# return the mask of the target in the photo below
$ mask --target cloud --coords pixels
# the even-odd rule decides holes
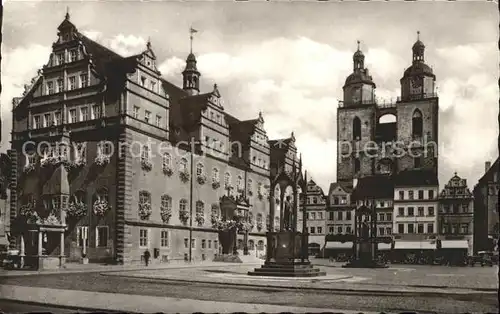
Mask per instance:
[[[21,97],[24,90],[24,84],[30,84],[32,78],[37,77],[37,70],[48,62],[51,51],[51,47],[34,44],[35,45],[17,47],[12,49],[2,45],[2,61],[1,65],[2,83],[1,103],[2,131],[2,135],[1,148],[9,147],[10,135],[12,124],[11,118],[12,100],[15,97]]]
[[[142,37],[129,34],[130,35],[119,34],[111,38],[105,37],[100,31],[92,30],[82,30],[81,32],[86,36],[91,39],[112,50],[116,53],[122,56],[126,57],[137,54],[143,52],[146,48],[147,41]]]

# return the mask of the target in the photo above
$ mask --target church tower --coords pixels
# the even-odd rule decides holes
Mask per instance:
[[[397,137],[399,142],[403,143],[407,153],[402,157],[398,159],[398,170],[404,170],[421,169],[432,170],[437,174],[438,168],[437,162],[438,152],[438,116],[439,112],[438,99],[435,89],[435,76],[431,67],[426,64],[424,58],[425,46],[420,39],[420,33],[417,31],[417,40],[412,48],[412,64],[409,68],[405,70],[403,77],[400,81],[401,85],[401,96],[398,101],[397,108]]]
[[[360,43],[358,40],[358,47],[353,56],[353,71],[347,78],[343,88],[344,100],[339,103],[337,114],[337,181],[352,184],[353,179],[366,176],[371,175],[373,171],[371,159],[364,149],[366,144],[374,139],[374,134],[376,113],[375,90],[376,86],[371,77],[368,70],[364,66],[365,57],[363,53],[360,49]]]

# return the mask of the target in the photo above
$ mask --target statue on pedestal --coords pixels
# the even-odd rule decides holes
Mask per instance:
[[[293,215],[292,205],[290,196],[286,196],[286,198],[284,204],[284,230],[290,230],[292,229]]]
[[[369,231],[369,225],[367,221],[365,220],[362,225],[361,232],[361,239],[366,240],[368,240],[370,236]]]

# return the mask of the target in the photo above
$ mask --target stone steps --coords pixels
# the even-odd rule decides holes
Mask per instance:
[[[257,268],[252,271],[248,272],[248,275],[253,276],[259,276],[282,277],[310,277],[325,276],[326,272],[322,271],[318,268],[314,268],[309,262],[290,262],[278,263],[266,262],[261,268]]]

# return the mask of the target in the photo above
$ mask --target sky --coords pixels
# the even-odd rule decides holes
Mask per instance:
[[[352,57],[359,39],[366,57],[365,63],[377,86],[376,95],[381,99],[392,100],[400,95],[400,80],[405,69],[411,65],[411,48],[419,31],[426,48],[425,61],[434,69],[439,96],[439,177],[441,188],[455,173],[467,179],[471,190],[485,171],[484,163],[497,157],[499,94],[498,11],[497,4],[490,2],[266,2],[193,1],[171,2],[87,2],[5,1],[4,9],[1,75],[2,152],[8,148],[10,137],[12,98],[22,96],[23,88],[48,60],[52,43],[57,39],[57,28],[69,8],[71,20],[82,33],[122,55],[127,56],[143,51],[149,38],[157,58],[157,64],[164,78],[180,85],[181,75],[189,49],[189,27],[197,28],[193,44],[201,76],[201,92],[209,92],[216,82],[222,97],[226,111],[242,120],[256,118],[262,111],[268,136],[272,139],[287,137],[293,130],[306,170],[327,194],[330,183],[336,181],[336,115],[338,100],[342,100],[342,87],[346,78],[352,71]]]

